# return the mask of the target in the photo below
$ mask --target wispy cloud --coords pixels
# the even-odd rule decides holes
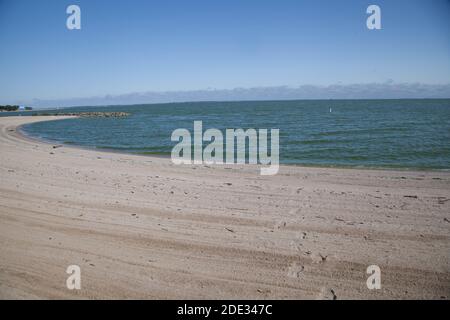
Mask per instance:
[[[396,83],[391,80],[384,83],[354,84],[337,84],[325,86],[309,85],[304,85],[296,87],[282,86],[224,89],[213,89],[189,91],[143,92],[118,95],[111,95],[91,97],[54,100],[35,99],[27,102],[23,101],[18,102],[40,108],[49,107],[88,106],[134,104],[197,101],[222,101],[245,100],[276,100],[299,99],[388,99],[411,98],[450,98],[450,84]]]

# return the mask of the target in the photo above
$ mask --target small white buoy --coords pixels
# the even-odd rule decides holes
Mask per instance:
[[[331,113],[332,112],[332,108],[330,106],[329,112]]]

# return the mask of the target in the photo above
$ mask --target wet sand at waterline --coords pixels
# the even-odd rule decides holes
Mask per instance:
[[[278,176],[260,176],[258,166],[175,166],[169,159],[104,152],[50,144],[22,137],[16,127],[26,123],[61,118],[55,117],[2,117],[0,124],[0,298],[112,298],[267,299],[346,299],[351,298],[388,299],[450,299],[450,172],[367,170],[281,166]],[[81,290],[68,290],[66,285],[68,265],[79,265],[81,269]],[[381,290],[368,290],[366,269],[370,264],[381,267]]]

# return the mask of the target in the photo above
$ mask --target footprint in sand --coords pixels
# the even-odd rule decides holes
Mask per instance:
[[[287,223],[288,222],[284,221],[280,220],[281,221],[277,221],[275,224],[273,229],[281,229],[285,227],[286,227]]]
[[[289,266],[287,274],[289,276],[287,277],[295,278],[299,278],[303,272],[304,270],[304,266],[300,265],[296,262],[294,262]]]
[[[320,253],[312,253],[310,256],[312,260],[313,263],[317,264],[321,264],[326,262],[328,258],[328,255],[323,255]]]
[[[290,246],[294,249],[298,251],[301,251],[303,246],[302,241],[306,239],[307,235],[307,233],[305,232],[299,232],[298,234],[297,232],[295,239],[291,241]]]
[[[317,298],[317,299],[322,300],[337,300],[337,296],[335,291],[333,289],[329,288],[323,287],[320,292]]]

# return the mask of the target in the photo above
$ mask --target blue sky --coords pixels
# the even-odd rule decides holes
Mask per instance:
[[[175,1],[101,0],[72,1],[58,0],[0,0],[0,104],[30,101],[34,99],[60,101],[71,98],[124,95],[135,92],[184,91],[213,88],[220,89],[308,85],[319,86],[382,83],[417,83],[431,85],[450,84],[450,0],[397,0],[393,1],[335,0],[179,0]],[[366,8],[371,4],[380,5],[382,12],[382,30],[367,30],[366,25]],[[66,7],[75,3],[81,7],[82,30],[68,30],[66,26]]]

